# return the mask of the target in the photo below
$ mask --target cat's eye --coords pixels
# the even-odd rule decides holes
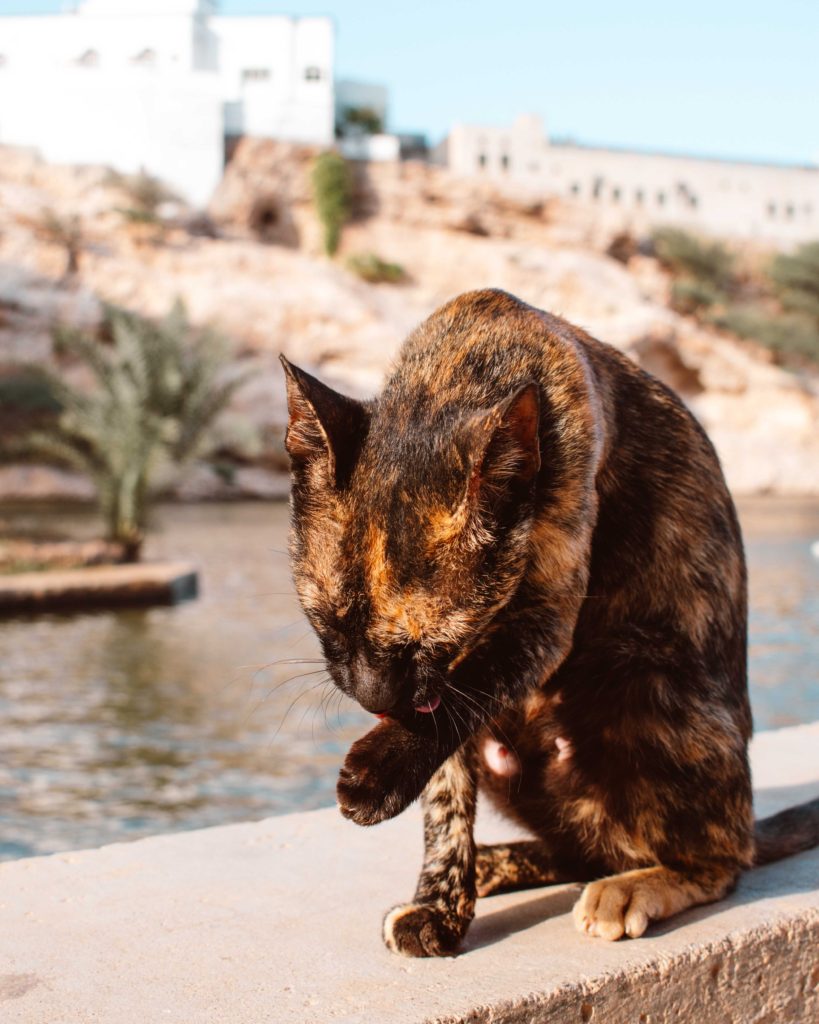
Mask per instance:
[[[322,646],[325,654],[328,658],[335,659],[341,659],[347,654],[347,641],[343,634],[332,628],[326,628],[321,631],[320,636]]]
[[[324,618],[318,631],[325,651],[328,656],[336,658],[342,658],[348,653],[349,643],[349,623],[345,622],[343,616],[336,614]]]
[[[391,652],[391,657],[394,664],[409,668],[418,658],[421,654],[423,649],[421,644],[415,641],[411,641],[400,645]]]

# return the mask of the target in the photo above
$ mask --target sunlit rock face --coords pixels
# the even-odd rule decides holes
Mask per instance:
[[[486,182],[460,182],[441,169],[417,164],[356,165],[352,221],[345,227],[339,257],[332,262],[321,255],[321,231],[313,211],[309,178],[313,149],[251,138],[240,145],[209,210],[218,239],[187,231],[185,208],[178,208],[159,239],[141,235],[116,212],[124,200],[101,169],[52,167],[21,151],[3,150],[0,169],[0,366],[51,359],[50,326],[55,319],[86,327],[98,319],[100,298],[155,316],[164,313],[179,295],[195,323],[211,322],[234,340],[238,366],[254,366],[248,382],[236,395],[223,427],[233,439],[253,431],[257,439],[248,460],[264,475],[283,470],[284,390],[277,356],[281,352],[334,385],[360,397],[376,393],[405,334],[442,302],[461,291],[487,286],[502,287],[538,307],[554,311],[623,350],[682,395],[712,437],[736,493],[819,494],[819,375],[781,369],[762,348],[702,327],[668,309],[669,279],[654,259],[635,255],[626,266],[604,255],[610,239],[596,227],[589,211],[557,202],[533,203],[501,195]],[[62,282],[65,254],[37,236],[31,225],[46,207],[81,218],[86,239],[76,280]],[[278,486],[257,474],[237,473],[231,483],[204,469],[187,485],[191,494],[273,494]],[[372,252],[405,268],[402,284],[368,284],[346,268],[350,254]],[[53,476],[56,494],[63,478]]]

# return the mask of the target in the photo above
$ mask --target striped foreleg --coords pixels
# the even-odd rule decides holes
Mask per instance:
[[[384,919],[384,938],[388,947],[395,952],[417,957],[450,955],[457,950],[474,915],[475,897],[475,845],[473,836],[476,796],[476,780],[469,753],[461,749],[449,758],[434,774],[423,793],[425,856],[414,899],[411,903],[393,908]]]

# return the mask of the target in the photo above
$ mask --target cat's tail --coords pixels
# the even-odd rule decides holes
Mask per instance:
[[[805,803],[789,808],[769,817],[756,821],[754,830],[755,845],[754,866],[761,866],[812,848],[819,845],[819,797]]]

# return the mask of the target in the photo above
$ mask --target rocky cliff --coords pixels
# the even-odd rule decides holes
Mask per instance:
[[[341,253],[333,262],[320,254],[320,232],[312,208],[309,178],[312,150],[248,139],[238,149],[204,221],[172,208],[161,234],[138,229],[116,212],[123,202],[116,183],[100,169],[48,167],[26,153],[0,149],[0,368],[50,358],[52,322],[94,323],[101,299],[157,316],[181,296],[195,322],[212,322],[236,341],[237,358],[254,366],[253,378],[237,395],[223,429],[238,436],[251,423],[258,439],[251,455],[227,478],[200,466],[181,488],[187,495],[280,494],[285,396],[276,356],[280,352],[352,394],[375,393],[403,337],[419,320],[457,292],[486,286],[503,287],[533,304],[556,312],[623,350],[681,394],[712,436],[736,493],[819,494],[819,377],[780,368],[763,349],[703,328],[667,307],[669,281],[655,260],[637,255],[625,265],[605,255],[607,240],[596,228],[592,210],[556,202],[532,202],[503,195],[486,182],[459,182],[442,169],[415,164],[355,166],[354,220],[345,228]],[[31,227],[45,208],[81,218],[83,242],[78,273],[64,280],[65,254]],[[349,255],[370,252],[404,267],[405,280],[397,284],[368,284],[346,268]],[[0,490],[19,495],[31,492],[33,475],[41,492],[65,487],[65,477],[0,470]]]

